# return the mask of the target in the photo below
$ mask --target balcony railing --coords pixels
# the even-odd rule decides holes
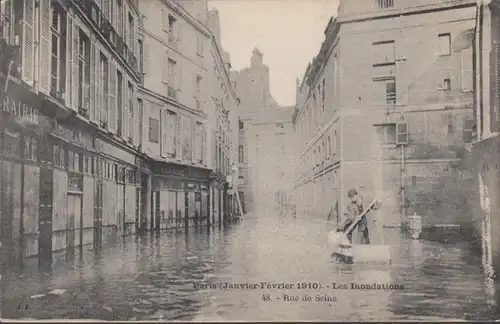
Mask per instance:
[[[177,99],[177,90],[174,88],[170,86],[168,86],[168,94],[167,92],[168,97],[175,99]]]
[[[120,35],[116,31],[94,0],[72,0],[72,3],[83,10],[95,26],[101,33],[112,45],[127,63],[134,71],[138,72],[138,64],[137,59],[132,51],[128,47],[126,43]]]

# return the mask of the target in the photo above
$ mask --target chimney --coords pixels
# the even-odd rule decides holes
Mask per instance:
[[[258,48],[254,48],[251,59],[251,65],[252,67],[257,66],[262,66],[263,64],[263,55],[259,50]]]

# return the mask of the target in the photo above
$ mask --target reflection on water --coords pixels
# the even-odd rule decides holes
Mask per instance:
[[[352,320],[442,319],[448,318],[491,319],[495,317],[495,304],[488,295],[480,259],[470,256],[467,245],[445,245],[402,238],[396,231],[386,233],[393,236],[389,241],[397,244],[392,265],[341,265],[330,262],[325,246],[327,228],[323,225],[287,218],[262,217],[258,218],[246,217],[245,221],[228,229],[206,229],[178,234],[166,232],[148,237],[138,238],[129,237],[99,254],[88,251],[75,257],[75,263],[59,262],[49,273],[41,273],[29,267],[6,274],[1,314],[7,318],[89,318],[111,320]],[[222,282],[235,283],[275,283],[302,284],[321,283],[322,289],[294,289],[221,290],[217,285]],[[404,286],[404,290],[369,290],[331,289],[334,282],[337,286],[343,284],[395,284]],[[61,295],[47,294],[55,288],[67,290]],[[272,300],[264,301],[264,294],[268,294]],[[303,301],[306,295],[311,297],[312,301]],[[315,301],[316,295],[323,300]]]

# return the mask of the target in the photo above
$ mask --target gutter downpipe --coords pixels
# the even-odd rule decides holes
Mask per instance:
[[[477,140],[482,139],[484,126],[483,125],[483,106],[482,102],[483,96],[483,82],[482,69],[483,65],[482,52],[483,46],[482,42],[483,28],[483,0],[477,0],[476,22],[474,39],[476,56],[475,62],[476,68],[475,79],[476,77],[476,116]]]

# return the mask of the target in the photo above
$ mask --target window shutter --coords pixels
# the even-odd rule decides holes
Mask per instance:
[[[160,113],[160,119],[161,137],[160,141],[161,145],[160,152],[161,157],[166,157],[167,155],[167,150],[168,138],[167,131],[168,127],[167,123],[168,115],[168,111],[161,108]]]
[[[128,108],[128,115],[129,117],[128,122],[130,126],[129,127],[129,135],[131,143],[134,143],[134,140],[136,132],[134,119],[135,117],[135,101],[133,100],[135,91],[133,84],[131,82],[132,88],[131,86],[132,93],[128,93],[127,99],[129,107]],[[129,98],[133,98],[130,101]],[[128,89],[128,85],[127,83],[127,87]]]
[[[109,63],[109,85],[108,100],[109,108],[108,113],[109,111],[108,120],[109,120],[108,124],[108,128],[112,133],[116,133],[117,129],[117,112],[116,114],[117,109],[116,105],[117,85],[116,78],[117,80],[117,74],[116,65],[114,60],[110,58]]]
[[[403,122],[396,124],[396,129],[397,135],[396,144],[400,145],[404,145],[408,144],[408,129],[407,123]]]
[[[182,115],[178,114],[176,129],[176,155],[177,159],[181,159],[183,154],[182,147],[183,128],[184,124],[183,120],[184,118]]]
[[[461,56],[462,78],[462,91],[467,92],[474,90],[473,89],[473,67],[472,48],[469,48],[462,51]]]
[[[162,28],[164,31],[168,31],[168,16],[164,8],[162,8],[161,11],[161,20]]]
[[[50,35],[51,15],[51,9],[50,0],[41,0],[40,3],[40,91],[41,91],[49,95],[50,91],[50,85],[51,63],[51,39]]]
[[[119,107],[119,109],[122,109],[122,119],[123,120],[117,121],[121,123],[122,127],[122,138],[126,140],[129,135],[128,124],[129,113],[128,92],[128,79],[126,74],[124,72],[122,80],[122,107]]]
[[[102,92],[101,67],[100,50],[98,44],[99,43],[94,43],[95,49],[95,85],[96,98],[95,113],[95,117],[98,122],[102,121],[102,108],[103,110]]]
[[[176,33],[175,37],[178,39],[176,39],[177,47],[180,48],[182,44],[182,21],[180,20],[179,19],[176,23],[176,28],[175,33]]]
[[[72,87],[71,89],[72,93],[71,108],[76,111],[78,111],[78,91],[81,91],[78,78],[78,64],[79,42],[79,27],[74,21],[72,30],[73,32],[72,55],[71,54],[72,62],[72,71],[71,69]]]
[[[94,122],[96,121],[96,88],[95,84],[96,80],[95,72],[95,68],[98,64],[96,61],[96,53],[95,44],[93,36],[92,37],[90,44],[90,106],[89,108],[90,120]]]
[[[175,85],[173,85],[174,89],[176,87],[179,92],[181,91],[183,78],[183,72],[179,65],[178,64],[174,64],[174,71],[176,79],[177,80],[173,81],[177,83],[177,86]]]
[[[34,78],[34,43],[35,39],[34,30],[34,13],[35,5],[34,0],[25,0],[24,5],[23,18],[24,16],[23,22],[22,53],[22,78],[25,82],[31,86],[33,86]]]
[[[72,68],[71,59],[73,43],[73,32],[66,32],[66,61],[67,63],[65,68],[66,68],[65,74],[66,76],[65,99],[66,106],[71,107],[72,103],[72,81],[71,74]],[[67,22],[66,31],[73,31],[73,21],[72,17],[68,13],[67,18]]]
[[[164,60],[162,72],[162,81],[164,84],[168,84],[168,78],[169,72],[168,74],[169,65],[168,54],[167,52],[164,56]]]
[[[147,74],[149,70],[149,49],[148,44],[146,39],[144,39],[143,42],[143,74]]]

